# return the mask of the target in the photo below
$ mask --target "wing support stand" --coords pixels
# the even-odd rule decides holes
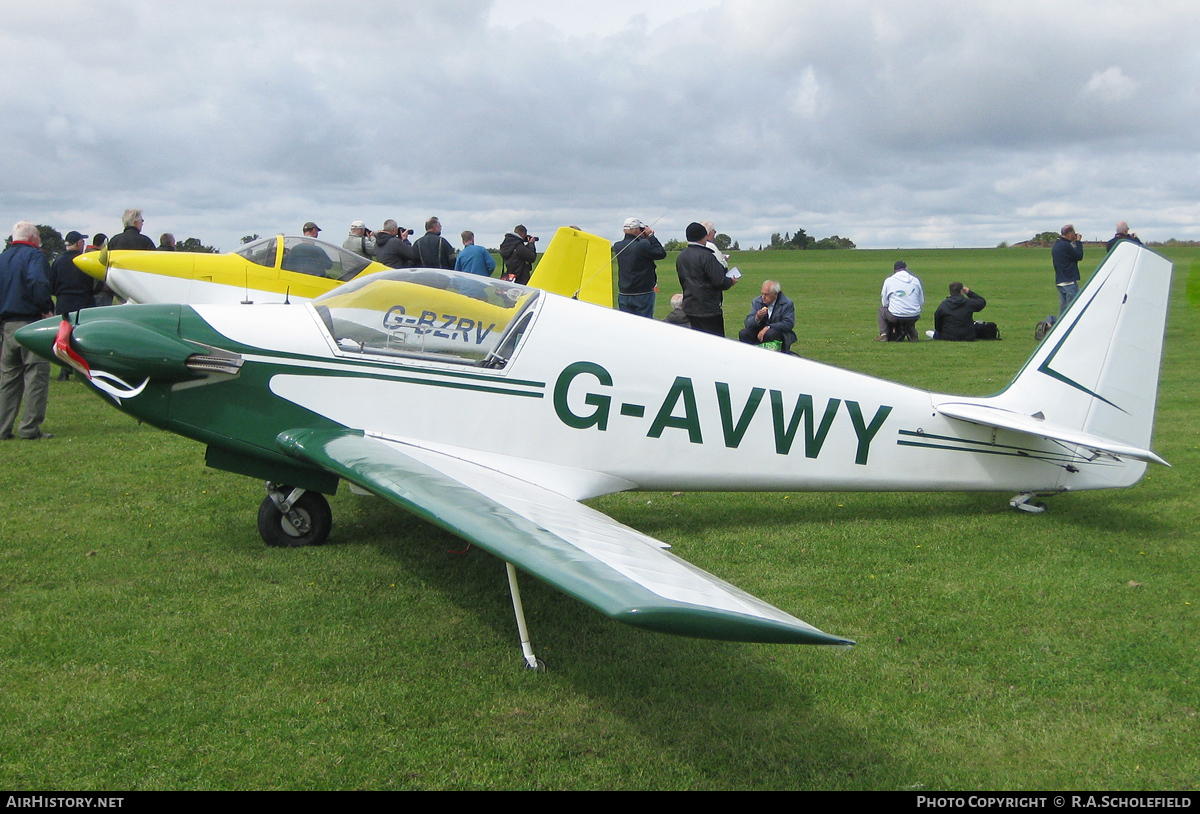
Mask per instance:
[[[1045,512],[1046,508],[1045,504],[1040,502],[1029,502],[1038,494],[1031,492],[1024,492],[1013,497],[1009,502],[1010,507],[1023,512],[1034,514],[1039,514]]]
[[[546,668],[544,663],[536,658],[532,650],[519,589],[516,569],[512,564],[506,562],[506,567],[509,585],[521,643],[522,650],[527,669],[537,672],[545,672]]]

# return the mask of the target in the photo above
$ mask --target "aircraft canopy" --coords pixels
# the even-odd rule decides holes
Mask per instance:
[[[422,358],[488,367],[502,367],[510,357],[529,322],[531,307],[541,292],[522,286],[476,275],[429,269],[399,269],[368,275],[319,297],[311,303],[326,327],[339,353],[350,355],[397,356]]]

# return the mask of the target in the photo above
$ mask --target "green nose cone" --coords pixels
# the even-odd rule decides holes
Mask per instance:
[[[28,325],[20,329],[15,333],[15,337],[19,343],[36,354],[52,361],[56,360],[53,350],[54,343],[62,320],[58,317],[52,317]]]

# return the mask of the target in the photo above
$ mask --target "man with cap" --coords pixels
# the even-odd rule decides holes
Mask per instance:
[[[23,439],[34,440],[53,437],[40,429],[45,416],[50,374],[50,363],[20,345],[13,336],[17,330],[35,321],[52,315],[53,307],[48,263],[41,249],[41,238],[36,226],[29,221],[21,221],[13,226],[11,245],[0,254],[0,324],[3,338],[0,342],[0,439],[7,440],[13,437],[17,416],[24,400],[24,415],[15,433]]]
[[[924,301],[923,288],[920,280],[910,273],[905,262],[901,260],[895,262],[893,274],[885,280],[881,293],[881,306],[878,312],[879,341],[918,341],[915,323],[920,317]]]
[[[625,237],[612,245],[618,267],[618,302],[619,310],[653,319],[654,314],[657,279],[655,262],[666,258],[666,251],[654,234],[653,230],[636,217],[630,217],[625,220],[623,227]]]
[[[686,229],[687,246],[679,255],[676,262],[677,273],[683,293],[683,309],[693,329],[725,337],[722,304],[724,291],[732,287],[738,280],[729,276],[706,244],[707,229],[700,223],[692,222]]]
[[[343,244],[344,249],[374,260],[377,253],[376,239],[367,228],[365,222],[361,220],[354,220],[351,225],[349,234]]]
[[[71,230],[64,238],[66,249],[53,263],[50,270],[51,288],[56,300],[55,314],[62,315],[94,306],[94,289],[96,281],[76,267],[72,260],[84,252],[87,236]],[[59,377],[60,381],[70,380],[71,367],[63,366]]]
[[[307,241],[303,241],[291,246],[287,251],[282,264],[283,269],[315,276],[324,277],[333,264],[327,253],[321,248],[313,243]],[[306,238],[316,239],[321,229],[313,222],[307,222],[303,228],[303,233]],[[289,242],[296,239],[290,237]]]

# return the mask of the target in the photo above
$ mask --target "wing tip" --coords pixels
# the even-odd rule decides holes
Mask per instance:
[[[694,638],[753,643],[796,644],[847,647],[855,646],[856,641],[824,632],[798,619],[773,619],[698,608],[633,608],[611,615],[617,620],[636,627],[657,632]]]

